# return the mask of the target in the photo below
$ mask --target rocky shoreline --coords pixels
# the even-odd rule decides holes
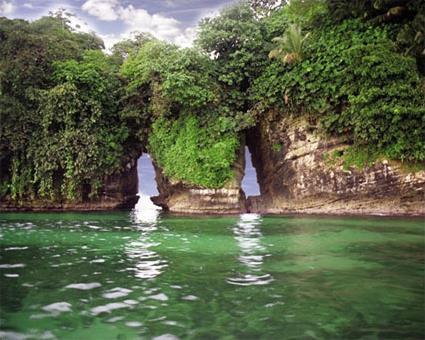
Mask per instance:
[[[184,214],[225,214],[251,212],[256,213],[285,215],[290,214],[392,216],[425,216],[425,171],[409,172],[402,168],[401,164],[393,163],[383,160],[376,161],[373,165],[360,169],[353,167],[346,168],[341,164],[329,162],[327,155],[344,152],[350,145],[338,139],[322,135],[317,127],[313,126],[303,118],[289,118],[281,119],[279,114],[271,113],[246,135],[245,142],[250,150],[257,173],[261,196],[246,197],[241,189],[245,161],[241,151],[234,167],[234,180],[221,190],[208,190],[170,181],[163,176],[161,170],[157,168],[157,179],[160,196],[153,199],[154,203],[162,206],[171,213]]]
[[[271,111],[268,116],[249,132],[243,140],[237,159],[233,167],[233,179],[222,188],[216,189],[207,189],[171,180],[165,176],[160,168],[154,164],[159,195],[151,198],[153,202],[170,214],[197,215],[229,215],[249,212],[262,214],[289,215],[385,216],[425,216],[425,171],[410,172],[404,169],[401,164],[382,160],[377,161],[372,165],[359,169],[355,167],[346,168],[337,162],[329,162],[328,155],[343,152],[350,146],[339,139],[323,136],[318,129],[303,118],[283,118]],[[137,191],[138,185],[136,159],[127,164],[122,172],[106,179],[100,199],[79,203],[59,202],[53,203],[41,200],[35,200],[17,203],[10,200],[0,202],[0,211],[94,211],[131,210],[138,201]],[[251,151],[253,164],[256,169],[262,196],[246,197],[241,187],[245,167],[244,150],[245,144]]]

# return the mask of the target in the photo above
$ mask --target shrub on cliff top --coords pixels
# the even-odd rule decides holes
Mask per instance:
[[[220,120],[215,120],[206,126],[201,126],[198,118],[193,115],[182,115],[176,120],[169,120],[163,116],[156,120],[152,127],[152,132],[149,138],[149,151],[154,158],[163,169],[165,175],[171,178],[181,180],[185,182],[199,185],[204,187],[215,188],[222,187],[232,176],[231,168],[236,156],[236,150],[239,144],[239,138],[234,132],[220,132]]]

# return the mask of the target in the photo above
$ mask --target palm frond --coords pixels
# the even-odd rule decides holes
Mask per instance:
[[[305,42],[309,35],[309,33],[303,36],[301,29],[298,25],[293,24],[286,30],[283,36],[279,37],[275,37],[272,41],[276,43],[276,48],[270,51],[269,58],[273,59],[281,58],[283,62],[291,64],[292,63],[302,60],[303,56],[303,49]]]

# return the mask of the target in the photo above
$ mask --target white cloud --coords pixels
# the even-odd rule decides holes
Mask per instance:
[[[69,25],[77,31],[82,32],[88,33],[95,32],[94,27],[90,25],[84,20],[78,16],[77,12],[74,6],[66,4],[59,3],[58,5],[57,3],[50,7],[44,8],[44,13],[41,15],[48,15],[48,13],[54,13],[61,12],[64,17],[69,20]]]
[[[14,11],[15,7],[12,2],[7,1],[3,1],[1,2],[0,3],[0,15],[6,15],[10,14]]]
[[[116,13],[118,2],[118,0],[87,0],[82,6],[82,10],[102,20],[107,21],[113,21],[118,19],[118,14]]]
[[[94,30],[87,22],[86,22],[77,16],[74,15],[67,18],[70,20],[70,26],[76,30],[80,32],[90,33],[95,31]]]
[[[108,21],[119,20],[125,23],[126,27],[124,32],[120,34],[115,34],[101,35],[105,42],[106,47],[109,48],[115,43],[123,39],[131,37],[131,33],[136,31],[149,33],[157,38],[186,47],[190,46],[195,36],[193,28],[184,29],[179,21],[173,18],[164,16],[159,14],[151,14],[143,8],[136,8],[132,5],[125,6],[121,6],[117,0],[87,0],[82,7],[83,10],[101,20]]]
[[[29,8],[30,9],[34,8],[33,4],[29,3],[24,3],[23,6],[25,8]]]
[[[96,33],[96,29],[90,24],[76,14],[76,10],[70,5],[62,4],[58,4],[60,5],[56,5],[44,9],[45,14],[42,15],[47,15],[47,13],[63,12],[63,14],[69,21],[69,26],[78,32],[90,33],[94,33],[100,37],[100,35]]]
[[[185,47],[191,47],[195,39],[197,34],[197,30],[196,27],[190,27],[186,29],[185,28],[184,32],[175,38],[175,42],[178,46]]]
[[[175,19],[156,14],[150,15],[145,9],[137,9],[130,5],[125,8],[120,8],[119,13],[120,19],[125,22],[130,30],[132,31],[136,30],[150,33],[161,39],[171,41],[181,33],[180,22]]]
[[[104,42],[105,48],[108,53],[109,53],[114,44],[122,40],[130,38],[132,36],[129,34],[124,33],[122,34],[98,34],[98,35]]]

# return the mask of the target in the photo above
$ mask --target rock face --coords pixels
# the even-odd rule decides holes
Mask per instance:
[[[270,112],[267,118],[248,133],[247,144],[253,156],[253,164],[256,169],[261,192],[261,197],[249,197],[247,201],[247,211],[265,213],[287,213],[377,215],[425,215],[424,189],[425,185],[425,171],[409,173],[402,169],[402,165],[384,160],[362,170],[352,167],[345,170],[342,165],[331,164],[326,157],[336,151],[340,153],[349,146],[338,139],[321,136],[317,128],[302,118],[278,118],[276,113]]]
[[[205,189],[195,186],[185,184],[179,181],[172,181],[165,177],[160,169],[154,164],[159,195],[151,198],[154,203],[162,207],[168,212],[180,214],[238,214],[246,211],[245,204],[245,195],[241,188],[241,183],[244,173],[244,156],[243,149],[241,149],[236,162],[233,168],[234,178],[222,188],[218,189]]]
[[[105,181],[99,198],[94,200],[84,199],[83,202],[52,202],[45,200],[39,199],[28,201],[17,202],[10,200],[6,200],[0,201],[0,211],[23,211],[27,210],[38,211],[55,210],[59,211],[63,210],[76,211],[97,211],[123,209],[130,209],[134,207],[138,200],[138,187],[137,164],[137,159],[129,162],[121,173],[110,176]]]

